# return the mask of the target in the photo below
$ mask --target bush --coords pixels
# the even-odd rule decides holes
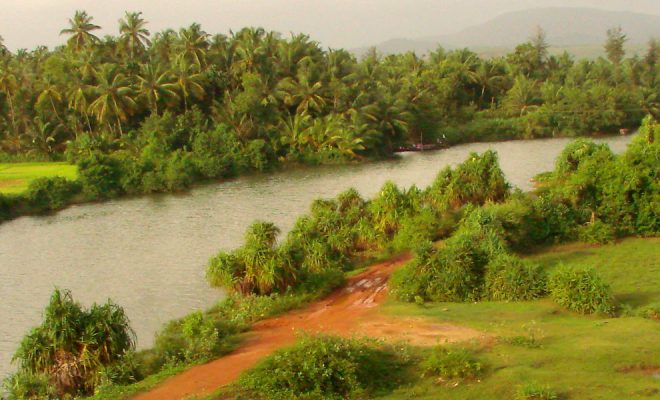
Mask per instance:
[[[615,236],[615,232],[612,226],[597,219],[578,228],[578,239],[586,243],[595,244],[606,244],[614,241]]]
[[[65,206],[73,196],[80,192],[81,188],[80,182],[70,181],[61,177],[52,177],[50,178],[38,178],[31,182],[25,194],[26,199],[30,203],[30,207],[35,211],[50,211],[59,209]]]
[[[5,195],[0,192],[0,222],[10,219],[16,215],[18,206],[24,200],[24,196],[10,195]]]
[[[129,325],[129,321],[122,308],[109,301],[103,305],[94,305],[87,311],[74,301],[69,291],[55,290],[44,312],[44,319],[41,325],[31,330],[22,340],[12,360],[19,361],[19,372],[35,375],[47,375],[50,382],[60,396],[67,395],[87,394],[92,392],[99,379],[99,370],[121,360],[126,353],[134,349],[135,336]]]
[[[555,165],[555,172],[560,175],[565,175],[577,171],[581,164],[586,160],[600,152],[607,154],[607,158],[611,159],[615,158],[607,144],[597,144],[590,140],[581,138],[569,143],[560,154],[556,160]]]
[[[498,163],[497,153],[490,150],[480,155],[472,152],[468,159],[453,170],[448,167],[442,170],[437,176],[432,185],[428,188],[427,193],[432,203],[441,211],[447,208],[456,209],[468,203],[481,205],[487,202],[500,202],[508,196],[510,188]]]
[[[612,315],[615,308],[612,293],[610,287],[602,281],[594,269],[588,269],[561,265],[551,276],[548,283],[548,288],[553,300],[563,307],[582,314],[589,314],[596,313],[608,315]]]
[[[638,311],[638,315],[641,317],[649,319],[656,320],[660,321],[660,302],[657,302],[650,304],[642,308]]]
[[[421,363],[421,366],[424,376],[431,376],[440,378],[441,381],[454,381],[474,379],[479,377],[483,372],[483,365],[474,356],[469,350],[463,348],[445,347],[440,346],[433,349],[429,357]]]
[[[181,319],[169,322],[157,335],[153,351],[153,364],[149,369],[158,370],[165,364],[194,363],[207,360],[222,353],[226,345],[225,340],[237,331],[235,325],[216,315],[199,312],[194,312]]]
[[[116,158],[97,153],[80,158],[77,163],[79,171],[79,179],[82,185],[84,195],[90,199],[100,199],[116,197],[122,192],[121,185],[121,163]]]
[[[558,394],[553,390],[547,386],[543,386],[535,383],[529,383],[519,387],[515,400],[555,400],[559,399]]]
[[[49,377],[45,374],[36,374],[25,371],[20,371],[11,375],[3,381],[4,390],[8,396],[7,400],[43,399],[47,399],[56,398],[57,394],[49,383]]]
[[[541,266],[529,263],[515,256],[509,255],[499,255],[491,260],[487,265],[486,269],[484,289],[485,295],[488,299],[498,301],[521,301],[532,300],[542,296],[545,292],[545,276]]]
[[[394,237],[391,244],[392,248],[396,251],[402,251],[408,249],[418,243],[430,240],[436,240],[440,231],[440,219],[431,208],[424,208],[418,213],[412,216],[407,216],[403,218],[401,225]]]
[[[303,337],[295,346],[277,351],[240,377],[239,386],[251,392],[269,399],[344,399],[358,395],[362,396],[393,388],[398,382],[397,375],[401,362],[393,352],[366,340],[346,339],[328,336]]]

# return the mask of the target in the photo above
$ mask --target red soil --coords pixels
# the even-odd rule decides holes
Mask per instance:
[[[394,318],[385,316],[378,312],[377,306],[386,298],[388,278],[393,271],[407,261],[408,257],[402,256],[388,261],[376,264],[348,281],[346,286],[337,290],[327,297],[303,309],[257,323],[237,350],[223,357],[203,365],[196,366],[167,380],[149,392],[136,396],[136,400],[171,400],[208,395],[222,386],[231,383],[237,379],[241,373],[255,365],[258,361],[280,348],[294,343],[299,332],[326,333],[347,336],[366,336],[391,340],[403,340],[415,345],[432,345],[444,342],[452,342],[484,338],[480,332],[468,328],[447,324],[432,324],[420,318]]]

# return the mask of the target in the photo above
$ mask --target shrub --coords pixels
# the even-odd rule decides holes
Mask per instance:
[[[391,388],[398,383],[397,373],[401,363],[394,353],[381,347],[370,341],[323,336],[303,337],[295,346],[277,351],[240,377],[239,383],[241,387],[269,399],[343,399],[358,395],[366,395]]]
[[[222,315],[198,312],[194,312],[178,320],[171,321],[157,334],[153,350],[151,370],[159,370],[164,364],[193,363],[207,360],[222,353],[227,344],[226,339],[237,331],[235,324],[225,320]]]
[[[68,180],[61,177],[52,177],[50,178],[38,178],[31,182],[25,194],[26,199],[30,203],[30,207],[35,211],[50,211],[59,209],[65,206],[73,196],[80,192],[82,186],[77,182]]]
[[[0,192],[0,222],[7,220],[13,217],[17,214],[17,209],[20,203],[24,201],[24,197],[15,195],[5,195]]]
[[[431,242],[427,241],[425,242],[416,243],[413,249],[414,258],[399,269],[394,271],[391,276],[389,282],[390,291],[397,299],[402,301],[422,303],[428,299],[427,289],[433,276],[429,267],[429,259],[436,253]]]
[[[515,397],[515,400],[555,400],[559,399],[558,394],[548,386],[540,385],[536,383],[530,383],[520,386]]]
[[[42,399],[46,399],[55,398],[57,394],[49,383],[49,377],[45,374],[36,374],[25,371],[19,371],[9,376],[3,383],[6,394],[8,395],[7,400]]]
[[[90,199],[99,199],[115,197],[121,193],[121,163],[115,158],[105,155],[97,153],[80,158],[77,163],[79,171],[79,179],[82,185],[85,196]]]
[[[427,192],[436,208],[441,211],[448,207],[456,209],[463,205],[470,203],[480,205],[488,201],[497,202],[504,200],[509,193],[510,186],[506,181],[503,172],[499,166],[497,155],[494,151],[489,150],[480,155],[472,152],[468,159],[453,170],[448,167],[440,172]]]
[[[431,376],[440,378],[443,381],[449,381],[466,380],[478,378],[483,372],[483,365],[474,356],[469,350],[463,348],[451,347],[450,348],[439,346],[432,350],[430,356],[420,364],[424,376]]]
[[[600,152],[604,152],[608,158],[613,159],[614,157],[607,144],[597,144],[590,140],[581,138],[569,143],[560,154],[555,161],[555,173],[562,175],[577,171],[581,163]]]
[[[486,269],[484,289],[485,295],[488,299],[498,301],[519,301],[532,300],[542,296],[545,291],[545,276],[542,268],[538,265],[532,264],[512,255],[499,255],[491,260],[487,265]]]
[[[143,379],[142,371],[140,371],[141,363],[134,352],[129,352],[117,362],[103,367],[99,370],[98,382],[95,389],[96,392],[102,391],[104,387],[109,387],[115,385],[129,385]]]
[[[578,239],[584,242],[594,244],[604,244],[612,242],[615,236],[615,232],[612,226],[597,219],[578,228]]]
[[[197,170],[203,177],[210,178],[229,177],[236,174],[236,164],[235,157],[240,151],[240,143],[237,138],[226,125],[220,124],[211,131],[204,131],[200,132],[195,136],[192,144],[193,158],[193,162]]]
[[[656,302],[648,305],[642,308],[638,311],[638,315],[644,318],[656,320],[660,321],[660,302]]]
[[[220,342],[220,333],[213,320],[198,311],[185,317],[182,322],[182,332],[185,343],[185,351],[184,355],[186,360],[205,360],[210,358],[217,353]]]
[[[597,313],[609,315],[613,314],[615,308],[613,298],[610,287],[602,281],[594,269],[588,269],[561,265],[549,278],[548,287],[550,293],[553,300],[563,307],[582,314],[588,314]]]
[[[393,239],[391,245],[395,251],[401,251],[409,248],[417,243],[436,239],[440,230],[439,218],[431,208],[423,208],[420,212],[413,215],[404,217],[401,223],[400,229],[398,230]]]
[[[129,351],[134,350],[135,336],[129,326],[128,320],[122,308],[110,302],[103,305],[94,305],[87,311],[72,299],[70,292],[55,290],[44,312],[44,320],[40,326],[31,330],[23,339],[13,357],[13,361],[19,361],[19,372],[37,375],[46,375],[59,395],[92,393],[99,377],[98,373],[100,368],[117,362]]]

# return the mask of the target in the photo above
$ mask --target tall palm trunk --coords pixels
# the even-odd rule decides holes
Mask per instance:
[[[13,104],[13,96],[12,96],[8,93],[7,95],[8,99],[11,117],[12,129],[14,134],[17,134],[17,130],[15,116],[15,112]]]

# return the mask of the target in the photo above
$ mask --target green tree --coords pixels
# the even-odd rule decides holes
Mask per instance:
[[[607,30],[607,40],[604,47],[607,55],[608,60],[616,66],[620,65],[625,55],[624,43],[628,40],[627,36],[623,33],[622,28],[619,26]]]
[[[94,305],[89,309],[83,309],[72,297],[70,292],[56,289],[52,295],[49,303],[44,312],[44,319],[41,325],[31,330],[23,339],[12,360],[19,363],[19,373],[46,374],[51,382],[56,388],[59,396],[89,394],[93,392],[101,368],[119,360],[128,352],[135,348],[135,335],[129,325],[128,319],[123,309],[110,301],[102,305]]]
[[[126,12],[124,18],[119,20],[120,42],[123,47],[127,50],[130,55],[130,59],[134,59],[138,55],[143,54],[147,46],[151,44],[149,39],[150,33],[146,27],[147,23],[142,17],[142,12]]]
[[[188,99],[192,97],[196,99],[203,99],[205,95],[205,91],[204,87],[205,77],[200,71],[199,65],[189,63],[184,56],[179,56],[174,66],[173,72],[174,79],[184,101],[184,107],[187,112],[189,105]]]
[[[95,116],[99,123],[111,125],[111,120],[114,118],[118,128],[120,135],[123,135],[122,122],[127,121],[128,117],[137,107],[134,97],[134,90],[130,81],[124,74],[119,71],[117,66],[110,64],[102,65],[101,72],[97,75],[98,85],[94,88],[95,98],[91,103],[89,107],[89,112]]]
[[[69,47],[76,51],[79,51],[89,45],[98,43],[100,39],[90,32],[101,29],[101,27],[92,23],[93,17],[89,16],[86,11],[79,11],[81,10],[75,12],[74,18],[69,19],[70,28],[63,29],[60,33],[62,35],[70,35],[68,42]]]
[[[152,113],[158,115],[159,111],[158,104],[161,102],[168,104],[178,99],[176,77],[168,71],[161,71],[158,67],[151,64],[146,64],[142,66],[141,71],[137,76],[138,82],[137,94],[139,99],[144,99],[148,105]]]

